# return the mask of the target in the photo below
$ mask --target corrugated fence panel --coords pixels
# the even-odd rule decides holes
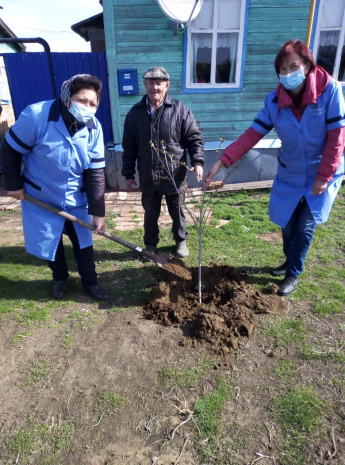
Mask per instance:
[[[57,96],[59,96],[62,83],[74,75],[86,73],[95,75],[101,79],[103,86],[103,95],[96,115],[103,127],[104,139],[105,143],[113,140],[111,120],[108,79],[108,74],[105,53],[50,53],[53,73],[53,78],[50,73],[48,57],[46,53],[32,53],[4,54],[14,110],[17,117],[26,106],[40,101],[54,99],[53,85]]]
[[[96,116],[102,125],[105,143],[113,140],[111,120],[110,101],[108,79],[108,73],[106,59],[106,54],[102,52],[93,52],[91,53],[52,53],[52,59],[55,84],[57,95],[59,95],[62,83],[67,79],[74,75],[83,73],[96,75],[102,82],[103,88],[102,97]]]
[[[14,54],[4,54],[4,58],[7,71],[9,84],[12,98],[12,102],[16,119],[26,106],[36,102],[53,99],[53,92],[52,83],[49,70],[48,58],[46,53],[18,53]]]

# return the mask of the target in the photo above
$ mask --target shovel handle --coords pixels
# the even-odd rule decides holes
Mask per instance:
[[[26,200],[31,203],[53,213],[70,221],[88,229],[94,232],[96,228],[94,225],[84,221],[64,211],[59,209],[36,198],[26,193],[24,195]],[[124,246],[125,247],[137,252],[142,253],[144,249],[131,243],[102,229],[97,233]],[[151,256],[147,257],[152,259]]]

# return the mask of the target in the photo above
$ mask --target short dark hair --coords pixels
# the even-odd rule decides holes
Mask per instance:
[[[280,50],[277,55],[274,64],[277,75],[281,74],[280,73],[280,69],[284,60],[288,57],[290,57],[294,52],[301,56],[301,57],[305,63],[309,63],[310,67],[308,73],[315,69],[316,65],[314,59],[310,50],[308,46],[299,39],[294,39],[285,43]]]
[[[90,89],[95,91],[99,102],[102,92],[102,84],[101,80],[97,77],[92,75],[84,74],[78,76],[71,82],[69,90],[70,90],[70,97],[71,97],[83,89]]]

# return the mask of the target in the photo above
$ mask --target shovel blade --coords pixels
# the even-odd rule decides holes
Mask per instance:
[[[171,259],[172,257],[168,254],[164,252],[159,252],[158,254],[151,252],[147,251],[145,249],[141,251],[141,254],[150,260],[154,262],[157,266],[161,267]]]

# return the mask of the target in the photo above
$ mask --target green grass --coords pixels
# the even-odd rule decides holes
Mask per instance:
[[[260,235],[279,231],[279,227],[270,221],[268,215],[269,190],[218,193],[213,199],[211,205],[213,223],[222,218],[230,222],[219,228],[205,226],[203,234],[203,253],[202,260],[205,265],[210,262],[227,264],[248,270],[254,285],[269,288],[272,282],[280,283],[281,279],[270,276],[270,268],[279,264],[284,260],[281,242],[266,242],[260,239]],[[342,215],[344,196],[342,189],[335,203],[328,223],[317,226],[313,242],[307,257],[305,270],[301,277],[296,291],[290,296],[291,300],[309,299],[315,312],[320,315],[339,313],[344,310],[345,290],[345,270],[343,266],[345,235],[345,222]],[[0,293],[0,314],[9,314],[25,324],[31,321],[47,321],[60,304],[52,299],[50,295],[51,272],[44,262],[26,253],[23,247],[5,247],[1,252],[0,272],[3,277]],[[115,242],[102,238],[95,242],[95,255],[101,284],[112,289],[113,311],[138,304],[145,296],[152,283],[156,280],[158,273],[153,264],[142,265],[139,253],[132,252]],[[191,254],[185,261],[188,266],[198,266],[198,233],[194,226],[188,226],[190,237],[188,242]],[[114,225],[109,223],[109,230],[134,244],[143,246],[143,232],[141,227],[131,231],[117,231],[112,229]],[[73,298],[73,293],[80,285],[71,248],[66,246],[67,256],[70,269],[75,277],[73,285],[69,281],[69,297]],[[174,252],[174,245],[170,230],[161,228],[161,240],[159,244],[159,250]],[[124,280],[127,286],[116,285]],[[21,298],[17,297],[19,288]],[[113,214],[106,214],[112,218]]]
[[[230,390],[224,382],[220,381],[218,387],[212,392],[208,394],[203,398],[199,399],[194,405],[195,418],[202,436],[208,436],[206,437],[217,435],[218,431],[218,426],[219,416],[226,401],[230,396]]]
[[[51,465],[60,463],[60,456],[62,452],[71,450],[73,445],[75,430],[74,425],[72,421],[68,421],[57,424],[54,423],[52,418],[51,422],[34,423],[31,419],[28,425],[25,429],[17,429],[8,444],[8,451],[14,460],[20,459],[21,462],[27,464],[34,464]]]
[[[175,366],[167,369],[160,373],[160,380],[162,384],[165,388],[170,389],[174,387],[189,388],[193,388],[196,384],[209,369],[213,366],[214,362],[210,359],[203,359],[198,362],[197,366],[191,368],[187,370],[183,370],[180,366]]]
[[[296,374],[296,369],[293,362],[291,360],[283,359],[282,359],[278,361],[278,362],[275,366],[273,372],[274,370],[274,375],[279,379],[283,380],[287,380]]]
[[[198,427],[198,433],[202,439],[199,439],[198,453],[202,459],[208,459],[215,454],[219,446],[218,442],[221,435],[221,414],[225,404],[229,399],[234,397],[234,390],[232,386],[227,385],[224,381],[220,380],[216,389],[205,396],[196,401],[193,408],[195,421]]]
[[[303,432],[309,433],[314,432],[317,427],[321,425],[321,421],[323,414],[322,412],[325,407],[325,402],[309,387],[303,387],[297,386],[285,395],[280,396],[275,400],[276,413],[284,429],[293,435]]]
[[[39,360],[35,365],[32,370],[27,373],[26,379],[23,385],[24,388],[31,385],[31,384],[35,383],[35,384],[43,382],[50,379],[52,373],[53,367],[52,363],[46,360]]]
[[[280,442],[280,447],[283,452],[281,462],[284,465],[299,465],[303,463],[309,463],[307,446],[313,434],[318,432],[322,435],[323,420],[324,412],[327,408],[326,402],[317,395],[312,388],[308,387],[296,386],[287,393],[280,395],[275,399],[274,406],[274,412],[284,431],[284,438]]]
[[[305,360],[311,361],[313,360],[332,361],[337,363],[344,364],[345,362],[345,350],[339,349],[336,346],[337,344],[335,340],[334,347],[325,349],[322,345],[315,346],[310,344],[303,345],[299,350],[299,356]],[[343,348],[343,342],[341,346]]]
[[[66,331],[63,336],[61,343],[64,348],[67,349],[71,347],[73,340],[73,333],[70,331]]]
[[[288,346],[292,344],[302,344],[305,340],[307,336],[307,331],[302,320],[294,319],[290,318],[286,318],[286,319],[279,321],[276,323],[272,323],[263,327],[263,332],[269,336],[273,338],[274,343],[275,347],[279,348],[283,346]]]
[[[100,394],[99,393],[99,398],[95,402],[93,407],[93,411],[99,414],[104,415],[114,414],[115,413],[129,403],[129,398],[125,397],[118,394],[114,388],[108,391]]]

